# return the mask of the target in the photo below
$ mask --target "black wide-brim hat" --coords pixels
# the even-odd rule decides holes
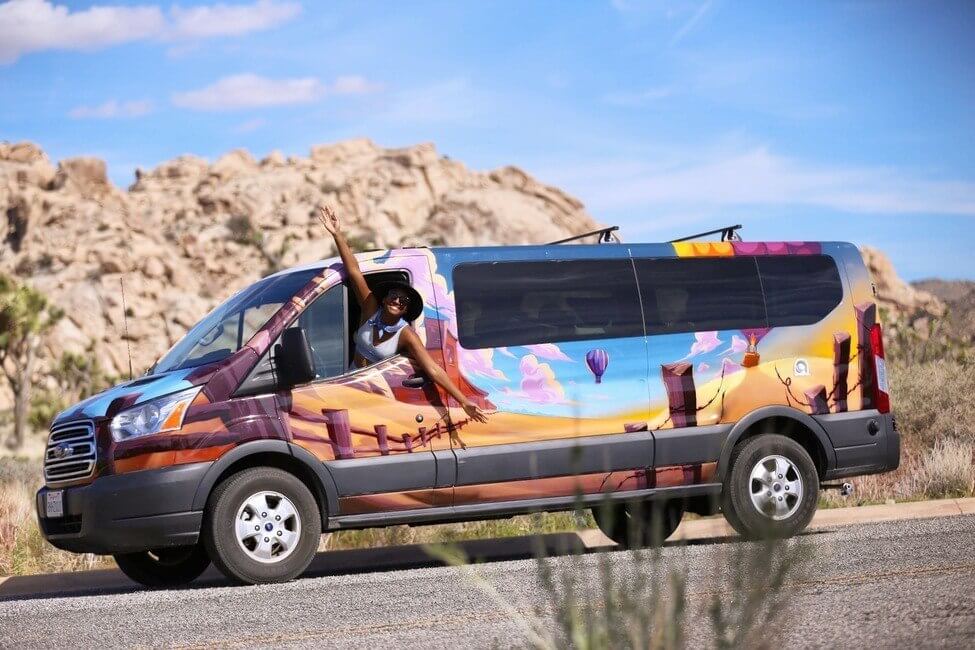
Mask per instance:
[[[388,292],[395,288],[404,291],[410,298],[410,303],[403,318],[408,322],[416,320],[422,313],[424,305],[421,295],[412,286],[405,282],[397,281],[389,281],[377,285],[373,291],[376,296],[378,302],[381,306]]]

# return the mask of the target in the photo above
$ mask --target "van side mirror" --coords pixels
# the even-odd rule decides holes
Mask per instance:
[[[316,376],[315,366],[312,351],[303,328],[293,327],[284,330],[281,336],[280,343],[275,345],[274,354],[275,365],[280,385],[287,388],[312,381]]]

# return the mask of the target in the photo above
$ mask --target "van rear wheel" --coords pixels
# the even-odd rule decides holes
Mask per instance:
[[[790,537],[805,529],[815,513],[818,501],[819,485],[818,472],[808,452],[795,440],[776,434],[763,434],[747,440],[735,452],[723,485],[722,509],[728,522],[744,537],[749,539]]]
[[[202,543],[192,546],[186,546],[114,555],[114,559],[122,572],[132,580],[147,587],[175,587],[185,585],[200,576],[210,564],[210,560]]]
[[[650,546],[659,546],[677,530],[684,512],[684,503],[678,499],[666,501],[654,501],[606,504],[592,508],[594,518],[601,531],[623,548],[636,548]]]
[[[316,501],[307,487],[293,475],[280,469],[262,467],[244,470],[226,479],[214,490],[207,504],[204,519],[204,541],[214,564],[232,581],[245,584],[286,582],[298,576],[308,567],[316,552],[321,533],[321,519]]]

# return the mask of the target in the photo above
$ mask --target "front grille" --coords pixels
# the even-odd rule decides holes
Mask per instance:
[[[64,423],[51,428],[44,463],[44,473],[47,484],[51,485],[90,477],[94,471],[96,460],[96,446],[94,432],[94,424],[89,420]]]

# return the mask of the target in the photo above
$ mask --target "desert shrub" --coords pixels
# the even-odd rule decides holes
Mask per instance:
[[[234,215],[227,220],[226,226],[230,232],[232,240],[240,244],[258,246],[263,242],[263,235],[259,232],[251,219],[248,215]]]
[[[921,449],[932,448],[937,441],[949,436],[965,441],[975,442],[975,400],[971,399],[975,392],[975,366],[954,360],[941,360],[919,363],[890,356],[890,376],[892,395],[892,404],[905,445],[911,449]]]
[[[936,442],[932,448],[924,451],[914,471],[905,477],[900,492],[914,495],[923,495],[928,498],[955,498],[971,496],[975,490],[975,443],[949,438]]]
[[[118,379],[107,374],[98,361],[92,344],[83,355],[65,351],[49,374],[56,384],[55,390],[44,388],[36,390],[32,396],[29,421],[34,430],[46,430],[57,413],[73,403],[97,393],[114,384]]]

